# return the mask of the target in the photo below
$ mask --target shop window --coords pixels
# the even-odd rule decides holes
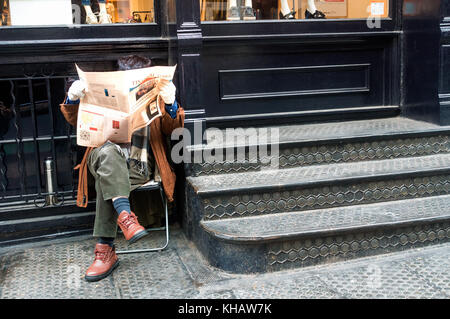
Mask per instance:
[[[105,24],[146,23],[155,23],[154,0],[0,0],[0,26],[28,26],[61,25],[86,24],[94,25]]]
[[[201,16],[201,21],[242,21],[273,20],[326,19],[362,19],[372,17],[378,17],[383,18],[389,16],[389,0],[200,0]]]

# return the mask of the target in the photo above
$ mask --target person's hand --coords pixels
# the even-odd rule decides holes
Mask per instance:
[[[160,81],[159,86],[160,93],[159,91],[159,93],[165,104],[167,104],[171,105],[175,102],[176,89],[175,85],[170,81]]]
[[[86,90],[86,86],[84,82],[80,80],[78,80],[74,82],[69,89],[68,94],[68,98],[72,101],[76,101],[84,97]]]

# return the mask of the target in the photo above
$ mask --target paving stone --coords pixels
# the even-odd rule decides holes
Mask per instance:
[[[399,261],[397,261],[369,259],[365,264],[341,270],[339,266],[326,273],[321,275],[321,279],[332,289],[341,295],[347,298],[382,299],[390,299],[394,298],[398,299],[425,298],[445,298],[445,295],[438,289],[427,282],[427,280],[411,270],[408,266],[411,257],[407,257]]]
[[[329,289],[322,283],[318,277],[309,275],[305,276],[300,274],[289,277],[285,276],[281,278],[273,280],[256,280],[251,286],[243,287],[237,287],[234,292],[238,298],[253,299],[288,299],[293,297],[302,299],[315,298],[324,299],[339,298],[340,296]]]
[[[51,298],[102,298],[113,299],[119,297],[116,292],[110,280],[105,280],[95,283],[89,283],[84,280],[84,272],[93,260],[93,248],[94,242],[91,240],[76,243],[53,245],[41,249],[37,248],[29,249],[23,252],[1,257],[2,273],[1,279],[2,293],[1,298],[25,298],[29,299],[40,298],[46,299]]]
[[[448,298],[450,294],[450,243],[391,254],[313,267],[262,274],[240,275],[225,273],[206,264],[203,258],[196,258],[199,253],[184,236],[179,228],[171,231],[171,242],[168,248],[161,252],[142,254],[120,255],[120,267],[108,278],[95,283],[89,283],[84,280],[84,272],[92,261],[95,241],[91,239],[82,239],[41,245],[17,247],[0,253],[0,299],[39,298],[63,299],[68,298],[97,298],[104,299],[127,298],[151,298],[222,299],[249,298],[253,299],[322,298]],[[138,242],[134,248],[144,248],[164,239],[164,234],[155,234]],[[126,245],[122,238],[117,241],[118,247]]]

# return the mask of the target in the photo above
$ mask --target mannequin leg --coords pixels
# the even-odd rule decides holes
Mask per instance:
[[[85,10],[86,14],[86,24],[98,24],[98,20],[94,13],[92,11],[90,4],[90,0],[82,0],[82,4]]]
[[[7,23],[7,21],[6,12],[4,12],[5,6],[5,0],[0,0],[0,26],[8,24]]]
[[[256,18],[254,13],[253,8],[252,0],[245,0],[245,8],[243,14],[243,20],[255,20]]]
[[[317,9],[315,5],[315,0],[308,0],[307,4],[307,8],[305,12],[305,19],[325,19],[326,17],[324,13],[318,10]]]
[[[288,4],[287,0],[281,0],[281,9],[279,15],[281,20],[282,19],[295,19],[295,16],[296,12],[290,9]]]
[[[100,12],[105,11],[106,13],[106,0],[98,0],[99,4]]]
[[[308,0],[307,5],[307,9],[310,13],[314,14],[317,10],[316,6],[315,5],[315,1],[313,0]]]
[[[228,3],[229,1],[228,5],[229,9],[231,7],[237,7],[237,0],[229,0]]]
[[[106,0],[99,0],[100,13],[99,14],[99,23],[102,24],[112,23],[111,16],[107,13],[106,4]]]
[[[235,21],[240,20],[239,10],[238,9],[237,4],[237,0],[228,0],[227,19],[229,21]]]
[[[115,23],[115,8],[113,3],[109,1],[108,1],[106,5],[106,10],[109,16],[111,17],[112,23]]]

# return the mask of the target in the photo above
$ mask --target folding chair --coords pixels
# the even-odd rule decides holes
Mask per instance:
[[[159,189],[163,203],[164,208],[165,212],[165,227],[147,229],[147,231],[156,231],[165,230],[166,234],[166,241],[164,245],[160,247],[150,248],[146,249],[130,250],[125,250],[117,251],[116,254],[144,253],[147,252],[161,251],[165,249],[168,245],[169,241],[169,233],[168,210],[168,205],[166,197],[161,182],[157,182],[152,180],[138,188],[133,191],[137,192],[150,191]]]

